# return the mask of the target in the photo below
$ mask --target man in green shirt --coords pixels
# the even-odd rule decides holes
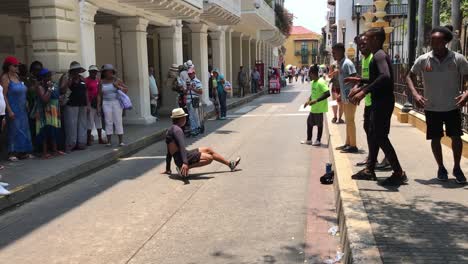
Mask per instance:
[[[373,54],[370,51],[367,45],[367,38],[365,34],[361,34],[357,40],[359,48],[363,56],[363,58],[361,62],[362,66],[362,71],[361,75],[362,79],[369,80],[369,67],[371,62],[373,58]],[[372,104],[371,93],[368,93],[365,98],[364,120],[364,124],[363,126],[366,133],[368,145],[369,145],[369,138],[370,120],[371,106]],[[390,165],[385,157],[382,162],[376,165],[376,169],[387,169]],[[368,157],[364,161],[357,163],[356,166],[363,166],[367,165]]]
[[[309,73],[311,80],[311,95],[307,101],[304,105],[304,108],[310,105],[311,107],[310,113],[307,122],[307,140],[300,143],[305,144],[316,146],[321,146],[321,139],[323,131],[323,114],[328,112],[328,103],[327,98],[331,95],[326,82],[323,78],[319,78],[319,68],[316,64],[310,68]],[[312,143],[312,134],[313,126],[317,126],[318,129],[316,142]]]

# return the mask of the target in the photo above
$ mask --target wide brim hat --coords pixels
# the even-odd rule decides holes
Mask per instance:
[[[110,71],[112,71],[115,75],[116,71],[112,64],[104,64],[101,68],[101,72]]]
[[[91,65],[88,70],[89,71],[99,71],[99,68],[95,65]]]
[[[85,69],[81,66],[79,62],[74,61],[70,64],[69,71],[69,72],[75,70],[79,70],[79,74],[80,73],[86,72],[86,69]]]
[[[179,65],[175,64],[172,64],[170,68],[170,71],[178,72],[179,70]]]
[[[182,108],[177,108],[172,110],[171,119],[176,119],[188,116]]]

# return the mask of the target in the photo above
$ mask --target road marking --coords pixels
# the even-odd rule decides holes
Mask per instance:
[[[285,114],[273,114],[275,115],[267,114],[250,114],[238,115],[234,114],[230,115],[227,116],[228,119],[245,118],[258,117],[287,117],[302,116],[306,116],[309,114],[303,113],[287,113]]]
[[[140,160],[147,160],[152,159],[159,160],[166,159],[166,156],[142,156],[140,157],[133,157],[121,158],[118,160],[123,161]]]
[[[249,112],[256,108],[258,106],[245,106],[241,108],[236,111],[235,112],[235,113],[242,114]]]
[[[287,107],[285,106],[287,105],[272,105],[267,111],[267,113],[271,113],[278,112]]]

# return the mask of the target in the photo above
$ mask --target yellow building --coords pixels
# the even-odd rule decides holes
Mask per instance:
[[[285,46],[286,49],[285,62],[287,66],[289,64],[297,66],[309,66],[315,63],[319,63],[319,47],[321,39],[321,35],[317,33],[311,31],[301,26],[293,26],[290,36],[286,39]]]

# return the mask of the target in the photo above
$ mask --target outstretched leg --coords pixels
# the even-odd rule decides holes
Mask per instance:
[[[224,157],[217,153],[211,148],[207,147],[203,147],[199,148],[199,150],[201,153],[203,158],[204,155],[205,157],[207,156],[202,154],[207,154],[212,157],[211,161],[210,160],[210,164],[213,159],[214,160],[227,166],[230,166],[230,162],[225,159]]]

